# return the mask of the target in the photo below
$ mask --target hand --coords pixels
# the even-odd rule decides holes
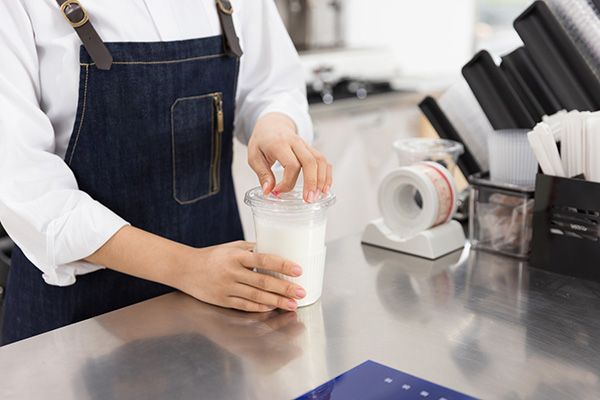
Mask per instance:
[[[193,250],[183,274],[177,277],[177,282],[173,286],[203,301],[220,306],[248,311],[268,311],[278,308],[291,311],[297,308],[296,299],[300,299],[306,296],[305,290],[297,284],[253,271],[254,268],[258,268],[278,272],[291,277],[296,277],[302,274],[302,269],[297,264],[274,255],[253,253],[254,244],[242,241],[238,241],[215,246]]]
[[[278,272],[295,278],[303,273],[301,267],[290,261],[274,255],[253,253],[254,244],[240,241],[204,248],[194,248],[161,237],[131,226],[124,226],[94,253],[86,258],[86,260],[127,274],[161,283],[180,290],[200,300],[220,306],[242,310],[263,312],[279,308],[291,311],[297,308],[296,300],[306,297],[306,291],[297,284],[253,271],[256,268]]]
[[[277,113],[269,113],[259,119],[255,126],[248,145],[248,163],[258,176],[261,186],[265,195],[272,191],[276,194],[289,191],[294,188],[300,172],[302,169],[304,178],[303,187],[303,197],[306,202],[312,203],[321,193],[328,193],[332,183],[332,167],[320,153],[305,142],[296,133],[296,127],[293,121],[285,115]],[[284,168],[283,180],[276,185],[275,178],[271,168],[277,160]]]

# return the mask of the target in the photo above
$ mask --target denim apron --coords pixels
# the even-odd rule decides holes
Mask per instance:
[[[80,189],[87,193],[138,228],[190,246],[203,247],[243,239],[243,234],[236,203],[231,172],[233,122],[239,58],[224,55],[222,35],[208,38],[168,42],[137,43],[105,43],[115,59],[109,72],[96,68],[87,51],[82,46],[80,57],[81,69],[78,110],[65,161],[73,171]],[[50,286],[43,281],[41,273],[16,246],[12,256],[5,300],[2,339],[5,344],[48,331],[169,292],[173,288],[106,269],[78,276],[75,284],[65,287]]]

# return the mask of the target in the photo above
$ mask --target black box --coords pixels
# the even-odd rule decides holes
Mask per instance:
[[[530,261],[531,266],[548,271],[585,279],[600,281],[600,247],[599,234],[600,212],[600,183],[571,178],[564,178],[539,174],[536,178],[536,183],[533,222],[532,251]]]

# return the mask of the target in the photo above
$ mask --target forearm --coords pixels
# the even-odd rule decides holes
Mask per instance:
[[[277,307],[293,311],[297,306],[295,299],[303,298],[307,293],[296,284],[255,272],[254,268],[267,269],[293,277],[301,275],[302,271],[298,265],[282,258],[272,255],[252,253],[255,244],[241,241],[203,248],[189,247],[127,225],[121,229],[99,249],[86,260],[120,272],[157,282],[176,288],[198,299],[212,304],[249,311],[267,311]]]
[[[85,260],[126,274],[161,283],[180,289],[180,278],[194,251],[192,248],[147,232],[131,226],[125,226],[114,235],[101,247]]]

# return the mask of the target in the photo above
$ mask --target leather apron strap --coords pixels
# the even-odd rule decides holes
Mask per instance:
[[[225,53],[229,56],[241,57],[243,53],[239,43],[239,39],[236,34],[232,17],[233,7],[228,0],[216,0],[217,8],[220,21],[224,37],[225,37],[224,46]]]
[[[113,58],[111,54],[94,28],[88,18],[87,12],[77,0],[56,0],[61,9],[64,17],[75,30],[83,44],[98,68],[102,70],[109,70],[112,64]],[[216,0],[217,9],[224,37],[224,51],[229,56],[240,58],[243,53],[239,43],[239,39],[236,34],[232,18],[233,8],[231,4],[228,0]]]
[[[102,70],[110,70],[113,59],[111,54],[94,28],[88,18],[87,12],[85,10],[77,0],[57,0],[64,17],[75,30],[86,49],[92,58],[97,67]]]

